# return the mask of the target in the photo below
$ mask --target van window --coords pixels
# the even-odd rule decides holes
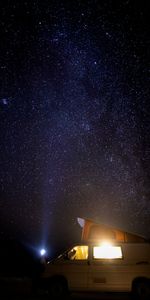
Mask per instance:
[[[116,246],[108,244],[104,244],[103,246],[103,244],[99,246],[94,246],[93,249],[93,258],[96,259],[121,259],[122,257],[122,250],[120,246]]]
[[[69,251],[68,254],[68,258],[71,260],[86,260],[88,257],[88,246],[82,245],[84,246],[80,245],[82,246],[76,246]]]

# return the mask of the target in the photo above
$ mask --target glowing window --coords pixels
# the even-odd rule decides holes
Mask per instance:
[[[68,257],[69,259],[74,260],[86,260],[88,257],[88,246],[84,246],[84,245],[82,246],[76,246],[72,249],[71,250],[70,252],[69,250]]]
[[[101,244],[103,245],[93,247],[93,257],[96,259],[121,259],[122,257],[122,251],[120,246],[116,246],[108,244]]]

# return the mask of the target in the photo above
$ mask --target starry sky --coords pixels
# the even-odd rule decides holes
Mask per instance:
[[[77,217],[85,217],[149,237],[150,233],[150,118],[149,103],[149,30],[148,1],[138,1],[126,0],[118,1],[108,0],[104,1],[92,0],[82,1],[32,0],[2,0],[0,6],[1,39],[0,46],[0,237],[13,236],[37,246],[41,243],[47,243],[55,247],[63,243],[68,244],[75,240],[80,240],[81,230],[77,222]]]

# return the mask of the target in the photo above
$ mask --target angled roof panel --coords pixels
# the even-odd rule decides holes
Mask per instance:
[[[81,240],[84,241],[102,240],[107,239],[120,242],[145,242],[146,240],[147,239],[139,235],[124,231],[117,228],[112,227],[101,223],[97,223],[94,221],[90,219],[86,218],[80,218],[80,216],[77,220],[82,230]]]

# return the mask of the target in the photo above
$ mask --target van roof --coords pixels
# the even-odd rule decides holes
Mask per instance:
[[[133,233],[121,230],[121,229],[110,226],[102,223],[98,223],[92,220],[91,219],[78,217],[77,219],[78,223],[82,229],[81,237],[81,241],[88,241],[97,240],[110,239],[114,241],[123,242],[148,242],[148,239],[140,235]]]

